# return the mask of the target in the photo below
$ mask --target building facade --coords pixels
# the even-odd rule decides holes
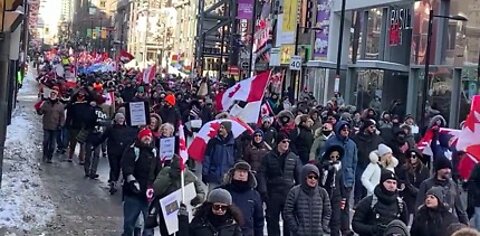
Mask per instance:
[[[373,100],[380,99],[383,110],[389,109],[392,101],[399,101],[404,114],[413,114],[420,118],[422,102],[428,98],[428,105],[440,111],[449,121],[450,127],[458,127],[459,120],[463,120],[469,108],[470,98],[478,92],[478,62],[480,58],[480,23],[479,0],[425,0],[417,1],[391,0],[360,0],[358,1],[347,1],[344,36],[340,41],[339,33],[341,1],[334,1],[331,6],[331,13],[327,23],[330,29],[328,33],[328,46],[326,56],[309,61],[304,76],[310,89],[324,102],[332,96],[335,91],[341,92],[348,103],[355,104],[359,110],[368,107]],[[432,29],[429,78],[427,90],[427,94],[423,94],[424,72],[430,9],[437,15],[448,16],[460,16],[466,18],[465,22],[434,17],[432,23]],[[342,43],[342,72],[340,78],[336,78],[334,67],[337,56],[338,43]]]

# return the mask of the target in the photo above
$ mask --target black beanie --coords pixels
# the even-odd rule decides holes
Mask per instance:
[[[371,126],[372,125],[376,125],[376,122],[372,119],[366,119],[363,124],[362,129],[365,129]]]
[[[394,172],[391,171],[386,169],[382,169],[381,173],[380,184],[382,184],[387,180],[391,180],[389,179],[396,180],[397,180],[397,177]]]
[[[434,162],[434,170],[437,171],[441,169],[443,169],[447,168],[452,169],[452,165],[451,161],[446,158],[447,157],[440,156],[439,157],[438,156]]]
[[[276,139],[278,145],[281,141],[282,141],[286,139],[290,140],[288,139],[290,139],[288,134],[284,133],[285,132],[280,132],[279,134],[278,132]]]

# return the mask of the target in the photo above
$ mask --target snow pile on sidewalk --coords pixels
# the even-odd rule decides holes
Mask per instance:
[[[0,191],[0,227],[14,228],[26,231],[43,227],[55,214],[54,206],[41,181],[39,174],[40,168],[37,156],[41,151],[41,124],[38,118],[33,111],[33,108],[21,103],[27,101],[31,101],[34,96],[36,88],[35,82],[30,74],[25,81],[24,88],[20,90],[20,93],[18,98],[20,102],[12,117],[12,122],[7,131],[7,139],[5,145],[5,149],[2,185]]]

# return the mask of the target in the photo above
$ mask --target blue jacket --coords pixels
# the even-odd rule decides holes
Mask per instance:
[[[234,148],[235,144],[232,132],[230,132],[226,138],[224,139],[219,136],[217,136],[209,141],[206,149],[204,163],[203,161],[202,178],[203,182],[208,183],[212,183],[221,184],[223,181],[223,177],[229,170],[233,166],[235,161],[234,154]]]
[[[339,135],[341,126],[346,125],[350,126],[347,122],[341,121],[335,125],[335,135],[331,136],[326,142],[321,152],[323,157],[323,153],[331,147],[337,145],[343,147],[344,151],[344,155],[341,157],[341,161],[343,173],[343,179],[345,187],[349,188],[353,187],[355,180],[355,174],[358,158],[357,154],[358,150],[356,145],[354,141],[348,137],[344,138]]]

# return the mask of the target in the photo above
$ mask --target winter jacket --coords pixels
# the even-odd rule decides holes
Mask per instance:
[[[160,109],[160,114],[161,118],[164,123],[169,123],[173,125],[174,125],[176,131],[179,121],[181,121],[181,116],[179,110],[175,107],[176,106],[172,107],[165,106]]]
[[[96,116],[95,117],[94,109],[91,105],[86,102],[75,102],[67,108],[67,114],[65,124],[66,127],[72,129],[79,130],[83,128],[94,129]]]
[[[321,153],[323,153],[332,146],[336,145],[341,146],[345,150],[344,154],[342,158],[342,168],[345,187],[352,188],[354,184],[355,180],[355,173],[357,165],[358,157],[358,152],[357,147],[354,141],[349,138],[344,138],[340,136],[340,128],[347,123],[343,121],[339,121],[335,126],[335,131],[336,135],[333,136],[328,139],[323,148]]]
[[[107,120],[107,116],[103,111],[101,107],[97,106],[95,106],[94,108],[93,106],[95,118],[94,126],[87,138],[87,142],[94,144],[99,142],[98,141],[102,135],[105,131],[107,126],[111,124],[111,120]]]
[[[122,92],[121,96],[126,104],[132,101],[135,96],[136,92],[136,88],[135,88],[132,86],[128,87],[125,87],[125,88]]]
[[[260,143],[257,148],[252,142],[245,148],[243,159],[251,165],[253,171],[259,172],[260,167],[263,159],[271,149],[269,145],[264,142]]]
[[[399,181],[399,185],[398,183],[399,189],[402,183],[406,188],[402,191],[400,193],[404,200],[410,213],[412,213],[416,210],[415,205],[416,198],[419,190],[419,188],[422,182],[430,177],[429,171],[427,167],[419,160],[419,164],[414,169],[410,169],[411,167],[404,165],[400,168],[397,174]]]
[[[467,201],[467,209],[469,213],[473,213],[475,207],[480,207],[480,164],[477,164],[474,168],[467,183],[468,194]]]
[[[361,180],[362,184],[367,190],[367,196],[368,196],[372,195],[375,188],[379,183],[380,181],[382,167],[393,172],[395,168],[398,164],[398,160],[394,157],[392,157],[392,161],[389,166],[385,167],[383,167],[379,164],[379,160],[380,158],[376,150],[371,152],[369,156],[370,160],[370,163],[365,170],[361,176]]]
[[[165,166],[167,167],[162,168],[156,177],[153,183],[154,195],[158,197],[162,198],[177,190],[181,188],[181,184],[180,173],[179,169],[176,169],[169,166]],[[185,186],[193,182],[196,192],[196,197],[202,202],[205,198],[205,192],[199,179],[189,170],[185,168],[184,180]],[[175,170],[177,172],[175,175]]]
[[[437,179],[436,175],[432,176],[421,183],[417,196],[415,205],[417,210],[424,202],[426,196],[426,192],[434,186],[438,186],[443,188],[443,197],[442,202],[447,205],[448,210],[458,217],[459,221],[464,224],[468,224],[468,218],[466,212],[466,208],[461,198],[461,193],[460,189],[454,181],[450,179],[443,181]]]
[[[370,162],[370,160],[369,156],[372,151],[376,150],[379,144],[383,142],[383,140],[380,135],[374,134],[366,134],[362,129],[359,133],[354,136],[353,136],[352,140],[356,143],[358,150],[358,160],[357,165],[360,169],[364,170]]]
[[[193,218],[191,223],[188,226],[189,236],[243,236],[241,228],[233,219],[228,219],[225,225],[216,228],[207,220],[205,216],[201,217],[198,216]]]
[[[64,105],[60,102],[58,100],[54,101],[52,101],[49,99],[43,103],[40,108],[39,113],[43,115],[42,120],[43,129],[46,130],[58,130],[64,125],[65,121],[65,114]]]
[[[289,151],[285,153],[281,154],[276,150],[272,150],[264,157],[258,175],[258,180],[259,184],[258,191],[264,196],[268,194],[278,194],[286,196],[291,188],[297,183],[299,183],[302,165],[300,160],[297,155]]]
[[[315,138],[310,150],[309,159],[309,161],[321,161],[321,151],[325,143],[328,139],[331,136],[329,135],[328,137],[323,134],[322,134],[320,129],[317,129],[317,131],[315,131]]]
[[[343,182],[343,178],[341,168],[341,162],[336,163],[332,163],[328,160],[324,160],[319,166],[320,174],[319,185],[326,190],[331,200],[339,201],[343,198],[348,198],[348,195],[345,189]]]
[[[107,150],[108,156],[121,156],[131,143],[135,140],[137,132],[135,128],[124,125],[115,124],[112,126],[108,127],[104,133],[101,136],[99,140],[95,145],[99,145],[107,139]]]
[[[224,176],[233,165],[235,161],[234,154],[235,149],[234,146],[234,140],[233,135],[231,131],[225,139],[217,135],[217,136],[209,141],[206,149],[202,172],[202,180],[206,183],[214,183],[221,184]]]
[[[264,128],[262,126],[262,130],[264,133],[264,140],[268,145],[269,143],[270,147],[274,147],[275,145],[275,137],[277,136],[277,132],[275,128],[274,127]]]
[[[284,218],[285,219],[284,224],[287,224],[293,235],[300,236],[321,236],[325,233],[330,233],[328,228],[331,215],[331,209],[330,200],[326,190],[318,186],[312,188],[306,185],[306,178],[309,173],[314,172],[319,176],[318,169],[313,170],[313,165],[308,165],[303,168],[302,177],[302,184],[294,187],[288,193],[283,212]]]
[[[128,183],[124,184],[123,192],[125,195],[134,196],[146,200],[146,192],[147,188],[152,187],[155,179],[161,168],[160,160],[154,155],[155,151],[153,145],[148,147],[143,144],[139,142],[137,142],[128,148],[124,154],[122,158],[122,172],[125,180]],[[140,187],[140,193],[136,193],[132,191],[131,184],[129,181],[131,175],[139,183]],[[135,150],[138,150],[138,159],[137,154]]]
[[[364,198],[356,205],[352,221],[352,227],[355,233],[356,233],[360,236],[383,236],[383,231],[388,224],[394,219],[398,219],[402,221],[406,224],[408,224],[408,218],[409,214],[405,204],[397,194],[391,195],[384,194],[379,184],[374,189],[374,195],[371,195]]]
[[[422,206],[417,213],[413,221],[410,232],[411,236],[450,236],[447,229],[450,225],[454,223],[458,223],[458,219],[444,207],[440,206],[434,209],[428,208],[426,206]]]
[[[245,185],[241,185],[232,180],[233,178],[234,171],[232,168],[227,175],[225,179],[225,184],[219,188],[227,190],[231,194],[233,203],[236,206],[241,210],[244,220],[244,224],[241,226],[242,230],[242,234],[245,236],[263,236],[264,223],[263,204],[260,194],[255,190],[257,186],[256,178],[252,172],[249,172],[248,183]]]
[[[304,164],[308,163],[310,150],[314,140],[314,138],[311,130],[301,126],[298,128],[299,132],[299,133],[295,141],[295,145],[297,150],[297,153],[299,157],[303,164]]]

